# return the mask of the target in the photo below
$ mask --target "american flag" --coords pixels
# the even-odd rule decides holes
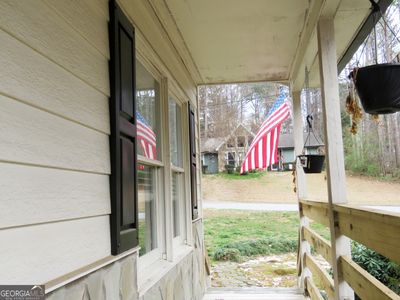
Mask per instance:
[[[145,157],[151,159],[156,159],[156,135],[149,124],[139,112],[136,112],[137,124],[137,136],[138,142],[141,146]]]
[[[267,118],[263,123],[257,133],[251,144],[244,160],[243,160],[240,173],[242,174],[251,170],[260,169],[264,169],[271,165],[275,164],[278,160],[277,150],[281,125],[290,115],[290,105],[287,99],[287,94],[281,93],[268,113]]]

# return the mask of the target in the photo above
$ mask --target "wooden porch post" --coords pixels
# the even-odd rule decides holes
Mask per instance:
[[[292,91],[293,107],[293,123],[295,152],[295,156],[302,154],[304,144],[303,137],[303,128],[301,108],[301,91]],[[303,237],[301,227],[309,225],[309,221],[306,216],[302,213],[301,205],[299,205],[300,222],[299,233],[299,241],[298,260],[301,273],[299,277],[299,285],[301,289],[305,289],[305,278],[312,275],[311,274],[310,270],[305,266],[304,261],[304,257],[305,253],[310,253],[310,246],[308,242]],[[306,180],[304,172],[302,167],[298,159],[296,159],[296,189],[298,200],[306,198],[307,193],[306,186]]]
[[[295,156],[302,154],[303,146],[304,148],[303,132],[303,128],[301,106],[301,91],[292,91],[293,107],[293,122],[294,138],[295,152]],[[305,176],[303,169],[299,163],[296,159],[296,166],[298,166],[297,171],[297,176],[296,180],[297,186],[296,186],[298,198],[303,200],[307,196]]]
[[[342,271],[338,263],[338,258],[343,255],[351,255],[350,240],[339,232],[337,224],[337,217],[333,210],[333,205],[347,203],[346,188],[342,134],[339,93],[338,84],[338,76],[336,50],[334,28],[334,22],[332,18],[328,18],[319,20],[317,28],[318,36],[318,50],[320,73],[320,79],[325,127],[325,146],[327,162],[327,173],[328,191],[330,231],[332,251],[332,262],[335,290],[335,300],[354,299],[354,293],[347,283],[343,280]]]

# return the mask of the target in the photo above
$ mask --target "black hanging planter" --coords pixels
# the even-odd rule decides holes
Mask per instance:
[[[364,110],[370,114],[388,114],[400,111],[400,64],[396,63],[389,63],[385,64],[379,64],[358,68],[351,72],[350,76],[353,80]]]
[[[305,173],[321,173],[322,171],[323,166],[325,158],[325,155],[311,154],[307,155],[299,155],[298,157],[300,161],[301,166],[302,166]]]
[[[301,167],[302,166],[305,173],[321,173],[322,171],[323,166],[325,158],[325,155],[319,154],[301,154],[303,155],[298,155],[298,158],[300,162]],[[305,153],[306,149],[307,141],[311,146],[311,136],[314,136],[315,140],[318,142],[319,140],[315,134],[313,130],[312,124],[313,118],[311,114],[307,115],[306,119],[308,126],[308,134],[304,144],[303,153]]]

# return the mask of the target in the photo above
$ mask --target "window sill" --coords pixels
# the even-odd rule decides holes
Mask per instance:
[[[139,256],[138,262],[137,266],[138,274],[141,274],[145,272],[155,264],[153,263],[160,261],[162,258],[162,254],[161,250],[158,248],[147,253],[142,256]]]
[[[145,269],[138,273],[138,280],[139,298],[141,297],[159,281],[172,269],[178,264],[194,250],[191,246],[183,245],[175,250],[174,260],[171,262],[161,259],[156,261]]]
[[[197,218],[192,220],[192,224],[196,223],[202,220],[202,217],[200,216],[198,217]]]

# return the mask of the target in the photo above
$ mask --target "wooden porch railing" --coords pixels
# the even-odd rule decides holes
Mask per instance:
[[[336,215],[337,222],[334,230],[338,230],[341,234],[368,247],[383,255],[396,263],[400,264],[400,214],[359,208],[346,205],[333,205],[333,210]],[[335,263],[338,264],[343,280],[347,282],[357,295],[362,299],[400,299],[399,296],[363,269],[348,256],[340,256],[336,262],[332,262],[332,257],[331,243],[325,239],[307,225],[300,228],[300,236],[303,241],[307,241],[313,248],[316,253],[321,255],[331,266]],[[335,288],[333,278],[320,265],[310,252],[305,252],[302,258],[304,269],[298,271],[313,275],[305,275],[304,282],[305,291],[310,295],[311,299],[324,299],[320,291],[313,281],[313,277],[318,278],[318,282],[322,285],[322,289],[325,290],[328,299],[334,299]],[[328,214],[329,210],[328,203],[303,200],[299,202],[301,214],[306,217],[329,228],[329,219]],[[300,254],[305,251],[298,250]]]

